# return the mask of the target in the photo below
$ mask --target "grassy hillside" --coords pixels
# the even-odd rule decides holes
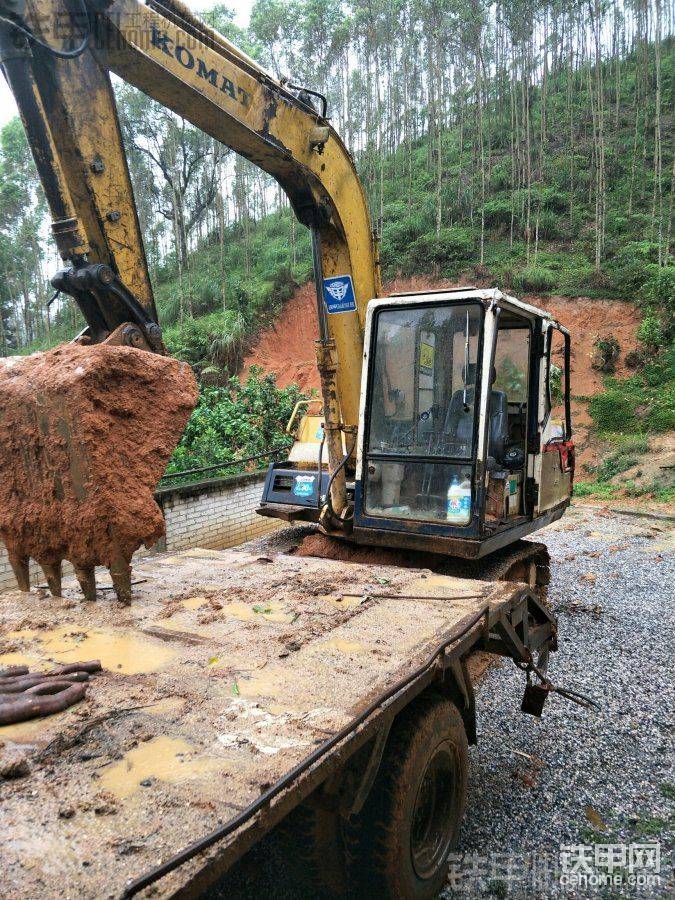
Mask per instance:
[[[437,231],[435,221],[435,186],[429,163],[431,149],[425,136],[409,148],[402,146],[384,161],[381,236],[383,277],[429,273],[450,277],[477,275],[520,293],[557,293],[568,296],[615,297],[642,304],[647,316],[644,327],[645,345],[654,348],[671,339],[668,326],[675,288],[675,268],[658,269],[659,246],[653,216],[653,167],[646,151],[635,166],[634,112],[631,105],[637,61],[628,57],[621,70],[622,112],[608,130],[606,149],[607,188],[606,241],[600,272],[594,267],[594,191],[589,163],[593,153],[592,118],[581,93],[568,100],[565,84],[549,85],[547,113],[549,119],[565,117],[555,106],[569,102],[580,135],[572,160],[563,147],[539,161],[540,173],[530,191],[532,229],[528,259],[523,218],[528,197],[526,189],[512,192],[509,123],[505,117],[501,138],[488,149],[484,261],[479,267],[480,210],[471,204],[476,192],[465,190],[467,180],[476,177],[469,127],[451,129],[443,135],[442,227]],[[291,264],[291,221],[288,209],[251,223],[246,233],[239,226],[229,229],[222,252],[215,235],[192,254],[188,272],[179,282],[172,259],[154,276],[160,313],[172,351],[215,376],[215,368],[237,369],[242,347],[274,316],[295,285],[311,276],[308,233],[301,225],[296,228],[295,266]],[[672,84],[675,59],[672,40],[664,43],[661,62],[663,85]],[[540,127],[542,97],[535,88],[532,103],[533,131]],[[371,182],[372,159],[359,159],[367,189]],[[672,110],[664,126],[664,134],[672,124]],[[377,213],[374,195],[370,207]],[[183,322],[179,319],[183,295]]]

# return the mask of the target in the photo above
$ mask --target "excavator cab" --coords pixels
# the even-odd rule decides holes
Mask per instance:
[[[395,295],[372,301],[367,305],[359,431],[351,484],[348,476],[348,496],[353,504],[353,527],[346,538],[358,544],[427,551],[478,559],[559,518],[570,502],[574,468],[569,399],[570,346],[568,333],[545,312],[496,290],[466,289]],[[271,465],[260,512],[292,520],[317,521],[327,491],[328,473],[321,462],[320,428],[313,444],[305,440],[296,444],[290,461]],[[560,368],[551,358],[560,341]]]

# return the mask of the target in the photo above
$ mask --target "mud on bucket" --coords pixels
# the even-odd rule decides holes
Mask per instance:
[[[103,565],[109,568],[118,600],[128,603],[131,597],[131,556],[141,545],[152,546],[164,533],[164,519],[152,495],[197,401],[198,389],[190,367],[176,360],[138,349],[105,345],[85,346],[69,344],[41,354],[0,359],[0,533],[21,590],[29,590],[29,559],[34,558],[42,567],[52,594],[61,595],[61,560],[70,560],[86,598],[95,600],[94,566]]]

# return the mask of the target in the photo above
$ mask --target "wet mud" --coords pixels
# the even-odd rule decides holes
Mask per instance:
[[[60,560],[67,559],[74,565],[81,586],[89,599],[95,599],[94,566],[108,566],[120,600],[130,596],[130,558],[141,545],[151,546],[164,534],[164,521],[152,494],[197,400],[197,386],[190,367],[173,359],[130,348],[100,345],[89,347],[71,344],[24,358],[12,357],[0,361],[0,407],[3,411],[0,432],[0,536],[6,545],[20,588],[28,589],[28,558],[35,558],[42,567],[53,595],[61,595]]]

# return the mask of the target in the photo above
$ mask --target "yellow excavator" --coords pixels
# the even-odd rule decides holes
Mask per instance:
[[[70,560],[86,600],[96,599],[95,566],[107,565],[119,601],[132,600],[131,555],[160,538],[164,525],[152,494],[198,397],[191,368],[165,354],[109,76],[114,73],[273,175],[311,235],[319,328],[316,350],[322,398],[304,403],[289,460],[270,465],[259,513],[291,522],[314,522],[313,548],[295,547],[295,532],[276,535],[260,554],[260,546],[144,558],[132,613],[120,617],[108,604],[74,603],[44,603],[35,629],[35,596],[20,592],[0,594],[0,617],[29,660],[75,662],[90,651],[105,671],[83,721],[68,717],[70,683],[34,684],[12,654],[0,678],[10,691],[49,691],[49,698],[3,693],[0,724],[63,710],[29,733],[29,744],[59,751],[33,754],[29,775],[7,782],[1,811],[13,836],[0,849],[3,878],[15,896],[50,896],[64,884],[81,896],[207,896],[246,854],[270,829],[282,829],[287,862],[313,895],[434,899],[443,888],[467,798],[467,745],[478,740],[470,658],[478,651],[512,658],[526,675],[522,711],[539,717],[550,691],[586,705],[590,702],[547,681],[546,663],[556,640],[555,620],[542,600],[549,572],[546,547],[520,539],[560,517],[571,500],[574,460],[569,403],[569,334],[548,314],[496,289],[462,288],[383,296],[367,204],[353,161],[329,121],[324,98],[311,89],[278,80],[174,0],[0,0],[0,62],[17,102],[52,216],[53,233],[64,265],[52,284],[78,304],[87,326],[74,342],[43,353],[0,360],[0,532],[22,592],[30,590],[30,559],[39,562],[53,595],[61,595],[61,562]],[[81,836],[101,811],[108,812],[106,838],[93,848]]]
[[[0,392],[7,415],[0,444],[1,506],[0,529],[20,585],[27,590],[29,557],[40,561],[53,593],[60,593],[60,560],[70,559],[87,598],[95,598],[94,566],[108,565],[119,600],[130,601],[130,559],[142,541],[153,542],[162,530],[151,494],[197,397],[190,372],[165,354],[109,76],[114,73],[272,175],[285,192],[299,221],[311,231],[319,327],[316,354],[321,383],[320,410],[307,406],[289,460],[271,464],[259,513],[289,521],[317,522],[325,535],[358,545],[388,548],[452,572],[546,584],[546,547],[520,539],[560,517],[570,502],[574,467],[569,398],[570,336],[550,315],[499,290],[470,287],[382,296],[378,255],[364,192],[350,155],[328,119],[325,98],[311,89],[277,79],[175,0],[1,0],[0,5],[0,61],[16,100],[51,213],[53,234],[65,266],[53,279],[54,288],[76,300],[87,326],[72,346],[0,367]],[[562,393],[563,422],[552,415]]]

